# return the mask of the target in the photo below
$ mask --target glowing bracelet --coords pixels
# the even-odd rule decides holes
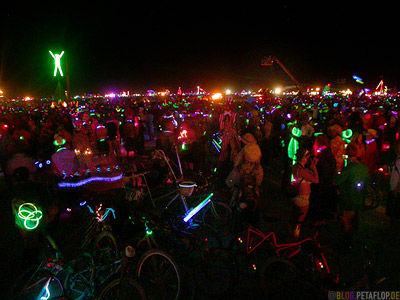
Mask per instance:
[[[24,227],[28,230],[32,230],[38,227],[40,220],[43,216],[43,215],[42,211],[37,208],[34,204],[30,203],[24,203],[19,206],[18,213],[18,217],[25,222],[23,222]]]

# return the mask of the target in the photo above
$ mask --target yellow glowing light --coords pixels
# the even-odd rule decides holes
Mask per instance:
[[[280,88],[276,88],[274,92],[274,93],[279,95],[280,93],[281,95],[282,90]]]
[[[225,92],[226,95],[230,95],[231,94],[231,90],[229,89],[228,88]]]
[[[212,95],[212,99],[215,100],[222,99],[222,94],[220,93],[216,93]]]

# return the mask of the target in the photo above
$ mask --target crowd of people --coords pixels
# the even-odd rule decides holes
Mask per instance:
[[[249,101],[242,97],[236,96],[214,101],[178,96],[158,99],[138,98],[107,99],[103,98],[91,98],[75,100],[66,105],[43,101],[21,102],[5,102],[1,108],[0,127],[0,167],[4,173],[9,190],[13,191],[20,178],[20,172],[24,167],[28,172],[29,180],[48,185],[73,177],[90,177],[102,164],[117,165],[130,157],[139,158],[146,154],[146,141],[153,142],[155,148],[163,150],[170,157],[179,152],[186,174],[210,167],[209,156],[218,156],[213,167],[229,186],[252,187],[258,197],[264,178],[265,169],[273,160],[283,160],[282,188],[288,183],[297,182],[298,194],[292,197],[293,213],[290,219],[294,236],[298,238],[302,224],[306,220],[316,223],[331,219],[341,220],[346,244],[350,245],[368,183],[375,176],[382,164],[392,166],[387,212],[391,218],[398,218],[400,213],[397,197],[399,186],[399,174],[400,162],[396,157],[400,153],[398,107],[395,96],[365,98],[329,96],[300,96]],[[244,198],[240,208],[257,210],[257,201],[248,204]],[[43,178],[38,171],[42,167],[50,170]]]

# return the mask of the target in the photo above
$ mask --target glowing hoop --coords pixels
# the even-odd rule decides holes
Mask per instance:
[[[19,206],[17,215],[23,222],[24,229],[31,230],[37,228],[43,215],[42,211],[37,208],[34,204],[30,203],[24,203]]]

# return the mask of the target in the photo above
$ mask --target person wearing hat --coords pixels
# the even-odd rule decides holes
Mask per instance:
[[[379,158],[378,146],[376,140],[378,136],[377,131],[373,129],[369,129],[364,133],[366,138],[365,143],[365,150],[364,154],[361,158],[361,161],[367,165],[371,176],[373,174],[377,171],[377,166]]]
[[[262,155],[261,153],[261,149],[257,143],[253,135],[247,132],[242,138],[242,140],[245,145],[238,154],[235,159],[234,163],[234,167],[231,173],[226,180],[226,184],[230,187],[233,187],[235,185],[241,188],[249,186],[253,187],[257,196],[259,197],[259,187],[261,184],[264,176],[263,169],[260,163]]]
[[[235,197],[235,190],[242,191],[242,195],[239,199],[238,208],[241,212],[240,217],[246,219],[246,221],[256,227],[259,227],[259,212],[258,207],[260,195],[259,194],[259,187],[261,184],[264,176],[263,169],[260,163],[262,155],[261,150],[252,134],[248,133],[241,138],[245,145],[237,155],[234,162],[234,167],[225,182],[227,186],[234,189],[232,197]]]

